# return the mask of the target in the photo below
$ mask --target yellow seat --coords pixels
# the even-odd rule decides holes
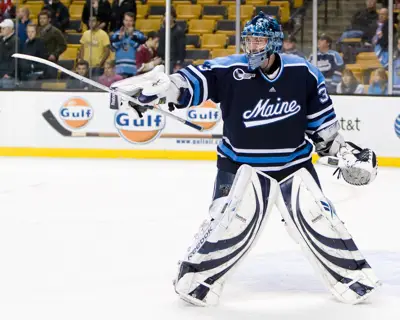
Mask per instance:
[[[260,6],[264,6],[267,5],[267,0],[246,0],[246,5]]]
[[[72,4],[83,5],[84,6],[86,2],[86,0],[72,0]]]
[[[219,57],[224,57],[230,55],[235,54],[235,49],[213,49],[211,53],[211,54],[212,59]]]
[[[66,82],[43,82],[41,85],[42,90],[43,89],[54,90],[65,90],[66,88]]]
[[[220,0],[197,0],[197,4],[204,5],[218,5],[219,1]]]
[[[138,19],[142,19],[147,17],[148,9],[148,5],[144,5],[140,4],[142,5],[137,5],[137,13],[136,18]]]
[[[60,0],[61,4],[62,3],[68,8],[71,2],[71,0]]]
[[[201,47],[203,49],[207,49],[224,48],[227,42],[227,36],[224,34],[205,34],[202,36]]]
[[[137,19],[136,24],[136,28],[142,32],[147,33],[153,31],[157,31],[160,29],[161,21],[160,19]]]
[[[375,52],[360,52],[356,57],[356,61],[367,60],[377,60],[377,58]]]
[[[357,43],[361,42],[361,38],[346,38],[342,40],[341,43]]]
[[[73,4],[69,7],[70,19],[73,20],[79,20],[81,19],[84,5],[80,4]]]
[[[198,59],[193,61],[193,65],[200,65],[205,64],[203,63],[207,60],[203,59]]]
[[[77,59],[78,49],[77,47],[73,47],[70,45],[68,45],[66,50],[60,55],[59,59],[62,60],[75,60]]]
[[[173,6],[181,5],[185,4],[183,5],[191,5],[192,3],[191,1],[187,0],[188,1],[184,0],[174,0],[176,1],[172,1]]]
[[[294,0],[294,5],[293,3],[294,8],[299,8],[303,6],[304,2],[304,0]]]
[[[43,7],[43,3],[27,3],[26,2],[25,7],[29,9],[30,13],[30,16],[38,16],[41,11]]]
[[[281,23],[286,23],[289,21],[290,17],[290,5],[289,1],[272,1],[267,5],[274,6],[279,6],[280,8],[280,19]]]
[[[240,8],[240,19],[243,20],[250,20],[252,17],[254,12],[254,8],[253,5],[241,5]],[[236,6],[229,6],[228,9],[228,19],[233,20],[237,19],[236,18]]]
[[[147,3],[149,5],[164,5],[165,7],[166,3],[166,0],[148,0]]]
[[[202,6],[198,4],[196,5],[192,5],[178,5],[176,8],[177,18],[180,19],[184,20],[189,19],[197,19],[199,18],[201,14]]]
[[[213,20],[201,20],[195,19],[189,21],[189,33],[194,34],[200,34],[211,33],[214,31],[215,25],[215,21]]]
[[[367,94],[368,94],[369,86],[371,85],[364,85],[364,93]]]
[[[224,0],[219,3],[224,6],[228,6],[235,5],[236,3],[236,1],[232,0]]]

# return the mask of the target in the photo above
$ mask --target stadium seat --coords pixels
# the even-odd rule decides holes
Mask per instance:
[[[369,86],[371,85],[364,85],[364,93],[367,94],[368,94]]]
[[[82,16],[83,8],[84,6],[80,4],[73,4],[69,7],[70,19],[73,20],[80,20]]]
[[[235,39],[236,35],[228,35],[228,39],[227,46],[228,44],[227,48],[230,49],[235,49],[236,47],[236,41]]]
[[[223,48],[226,46],[227,40],[227,36],[224,34],[205,34],[202,36],[201,47],[203,49],[208,49]]]
[[[197,0],[197,4],[206,5],[218,5],[219,1],[220,0]]]
[[[201,13],[202,6],[197,4],[198,5],[178,5],[176,8],[177,18],[180,19],[197,19],[200,17]]]
[[[76,60],[60,60],[58,61],[58,65],[59,65],[69,70],[73,70],[74,69],[75,61]],[[62,74],[64,74],[63,72]]]
[[[78,49],[79,48],[68,46],[67,45],[67,49],[60,55],[59,60],[73,60],[75,61],[77,59]]]
[[[204,62],[208,59],[196,59],[198,60],[194,60],[193,63],[195,65],[200,65],[204,64]]]
[[[303,6],[304,2],[304,0],[294,0],[293,7],[295,8],[299,8]]]
[[[76,33],[68,33],[66,36],[67,43],[70,44],[80,44],[80,40],[82,36],[82,34]]]
[[[204,19],[210,19],[215,20],[220,19],[224,19],[225,16],[226,18],[226,7],[221,5],[205,5],[203,9],[203,14],[202,12],[203,18]]]
[[[279,13],[280,7],[278,6],[256,6],[255,10],[255,14],[257,14],[261,11],[262,11],[266,14],[271,15],[278,18],[279,17]]]
[[[165,0],[148,0],[147,3],[149,5],[154,5],[165,6],[166,3]]]
[[[71,0],[72,4],[76,4],[85,5],[86,1],[87,0],[72,0],[72,2]]]
[[[149,8],[148,5],[137,5],[137,13],[136,18],[138,19],[142,19],[147,17],[148,12]]]
[[[200,46],[200,36],[198,35],[193,35],[187,34],[185,38],[186,38],[186,49],[190,49],[199,48]]]
[[[289,1],[272,1],[268,3],[271,6],[279,6],[280,8],[280,19],[281,23],[286,23],[289,21],[290,17],[290,5]]]
[[[189,33],[192,34],[196,34],[213,33],[215,26],[215,21],[213,20],[207,20],[201,19],[203,20],[190,20],[189,23]]]
[[[68,28],[66,30],[67,33],[78,33],[82,31],[82,22],[79,20],[70,20],[70,22]]]
[[[357,61],[366,60],[377,60],[377,56],[376,56],[375,52],[360,52],[356,57]]]
[[[164,6],[155,5],[151,5],[149,8],[148,14],[148,18],[151,19],[159,19],[163,18],[163,17],[165,13],[166,7]]]
[[[268,0],[246,0],[246,5],[260,6],[264,6],[267,5]]]
[[[68,8],[71,3],[71,0],[61,0],[60,2],[62,3]]]
[[[28,8],[31,16],[38,16],[38,15],[41,11],[43,7],[43,3],[42,2],[38,2],[34,3],[30,2],[31,3],[26,3],[24,6]]]
[[[173,6],[182,5],[180,4],[191,5],[192,3],[192,2],[188,0],[173,0],[172,2]]]
[[[137,19],[136,22],[136,28],[141,31],[141,32],[146,33],[153,31],[158,31],[160,28],[161,24],[161,20],[159,19]]]
[[[213,59],[219,57],[224,57],[230,55],[235,54],[235,50],[233,49],[213,49],[211,53],[212,60]]]
[[[65,90],[66,88],[66,82],[56,82],[52,81],[54,82],[44,82],[41,84],[41,88],[43,89],[52,90]]]
[[[187,50],[186,53],[186,57],[184,58],[191,60],[205,59],[209,59],[209,50],[200,50],[195,49],[191,50]]]
[[[361,43],[361,38],[346,38],[342,40],[341,43],[353,43],[351,44]]]
[[[218,20],[217,23],[216,29],[216,33],[222,33],[227,35],[231,35],[235,34],[236,21],[234,20]]]
[[[220,3],[221,5],[226,6],[234,5],[236,4],[236,0],[222,0]],[[241,0],[241,4],[244,4],[244,0]]]
[[[243,20],[250,20],[252,17],[254,13],[254,7],[251,5],[241,5],[240,8],[240,19]],[[233,20],[237,19],[236,18],[236,6],[229,6],[228,9],[228,19]]]

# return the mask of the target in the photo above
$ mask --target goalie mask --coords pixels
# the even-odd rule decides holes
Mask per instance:
[[[269,59],[272,54],[281,51],[284,36],[280,24],[271,16],[267,15],[260,11],[260,13],[251,20],[247,22],[242,32],[241,39],[242,37],[242,47],[247,56],[248,60],[249,69],[254,70],[261,66],[264,61]]]

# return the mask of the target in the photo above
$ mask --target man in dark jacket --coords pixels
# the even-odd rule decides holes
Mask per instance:
[[[177,17],[175,9],[171,7],[171,32],[170,61],[170,73],[174,72],[174,70],[179,69],[184,61],[186,53],[185,47],[186,41],[185,31],[178,25],[176,23],[176,17]],[[158,56],[162,58],[163,61],[165,61],[165,48],[166,44],[165,33],[165,15],[164,17],[163,24],[159,32],[160,37],[158,51]]]
[[[37,33],[37,25],[33,24],[27,25],[27,32],[28,38],[23,45],[21,52],[25,54],[47,59],[49,55],[42,40],[36,37]],[[21,80],[25,81],[29,81],[36,80],[40,78],[43,78],[45,70],[45,65],[26,60],[21,59],[19,62],[19,72]]]
[[[0,23],[1,32],[0,43],[0,88],[13,88],[15,85],[14,76],[15,78],[15,66],[16,60],[12,56],[16,51],[16,38],[14,30],[14,22],[10,19],[6,19]]]
[[[115,31],[119,29],[123,26],[123,23],[122,23],[125,13],[129,12],[133,13],[135,22],[136,20],[136,15],[137,11],[136,4],[135,0],[113,0],[112,6],[111,9],[111,18],[110,31]]]
[[[68,9],[64,4],[59,1],[61,0],[44,0],[44,5],[42,9],[43,10],[48,10],[51,14],[51,24],[63,32],[65,32],[65,30],[69,25],[70,16],[69,13]]]
[[[90,28],[89,24],[89,20],[92,10],[92,15],[96,17],[100,24],[98,28],[108,32],[108,29],[111,16],[111,6],[108,0],[86,0],[85,6],[84,6],[82,14],[82,20],[89,30]]]
[[[84,90],[88,90],[92,87],[86,83],[79,80],[71,77],[67,82],[67,89]],[[86,60],[81,60],[77,63],[76,68],[76,73],[80,75],[88,78],[89,76],[89,64]]]
[[[366,0],[366,8],[363,9],[356,12],[352,18],[351,25],[351,30],[359,30],[363,32],[362,37],[362,41],[371,43],[374,33],[376,29],[376,25],[378,18],[378,14],[376,10],[376,0]]]

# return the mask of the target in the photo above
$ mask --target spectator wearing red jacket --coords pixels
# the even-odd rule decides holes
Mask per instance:
[[[161,58],[157,56],[157,52],[159,43],[159,35],[155,32],[149,32],[147,37],[147,41],[142,45],[139,48],[136,54],[136,58],[137,74],[145,73],[153,69],[153,68],[161,63]]]
[[[0,21],[4,20],[5,19],[11,19],[15,18],[16,14],[16,9],[13,3],[12,4],[12,0],[0,0]]]

